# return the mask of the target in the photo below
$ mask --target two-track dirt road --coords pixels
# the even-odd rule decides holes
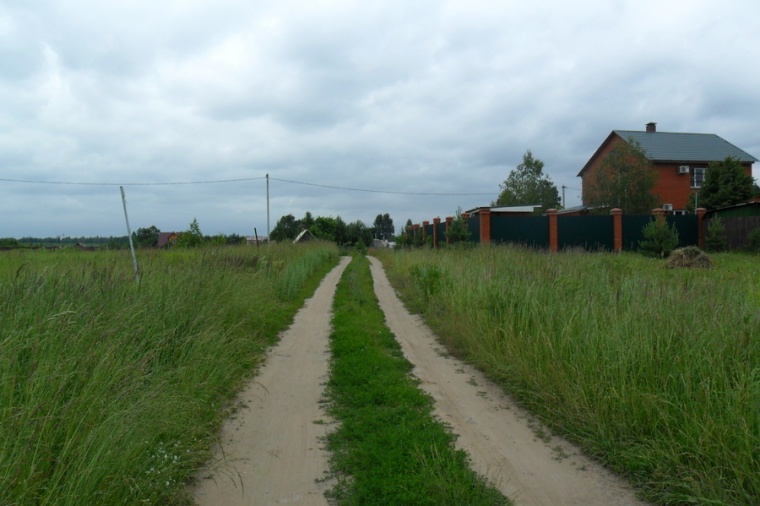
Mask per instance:
[[[319,404],[328,372],[331,306],[336,284],[349,260],[345,259],[324,280],[313,296],[298,313],[293,324],[270,353],[259,374],[241,396],[242,408],[224,425],[215,457],[192,490],[199,504],[204,506],[289,504],[326,505],[323,493],[331,484],[325,481],[328,466],[328,456],[321,441],[328,429],[327,418]],[[548,443],[537,437],[527,415],[476,370],[444,353],[432,334],[419,318],[408,313],[390,285],[379,261],[371,257],[371,267],[377,296],[389,327],[400,342],[406,358],[415,365],[413,372],[421,381],[421,387],[435,399],[437,416],[458,435],[457,445],[470,455],[475,470],[488,478],[518,505],[640,505],[626,484],[583,456],[571,445],[555,437]]]

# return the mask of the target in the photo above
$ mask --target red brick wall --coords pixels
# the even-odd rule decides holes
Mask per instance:
[[[664,164],[655,164],[659,176],[654,186],[653,193],[659,196],[661,204],[668,203],[673,204],[673,209],[677,210],[685,208],[691,192],[691,174],[678,174],[678,167],[681,165],[688,165],[691,169],[698,168],[708,168],[709,163],[705,162],[680,162],[682,163]],[[744,164],[746,172],[750,177],[752,173],[750,164]]]

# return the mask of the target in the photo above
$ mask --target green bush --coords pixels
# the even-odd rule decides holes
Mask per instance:
[[[705,238],[707,250],[713,252],[718,252],[726,250],[727,244],[725,226],[719,216],[715,216],[708,221],[707,228],[707,233]]]
[[[643,227],[642,232],[644,240],[639,242],[640,251],[645,255],[662,258],[666,258],[679,245],[679,237],[678,232],[674,225],[668,225],[665,220],[656,219]]]
[[[749,252],[756,253],[760,253],[760,227],[749,234],[747,248]]]

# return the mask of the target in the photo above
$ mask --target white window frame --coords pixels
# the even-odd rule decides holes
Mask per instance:
[[[695,189],[699,189],[703,184],[707,168],[703,167],[695,167],[691,168],[690,179],[690,188]]]

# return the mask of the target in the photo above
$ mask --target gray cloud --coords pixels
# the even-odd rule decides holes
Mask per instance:
[[[63,3],[50,1],[0,7],[0,179],[126,184],[251,179],[234,183],[126,187],[133,227],[154,225],[167,230],[183,230],[196,217],[205,233],[262,233],[267,227],[265,173],[271,174],[271,227],[282,214],[331,215],[371,223],[377,214],[388,212],[398,224],[452,214],[457,209],[487,204],[497,196],[500,185],[528,149],[545,162],[545,169],[558,187],[566,185],[569,206],[579,201],[577,172],[613,128],[636,129],[653,120],[662,131],[713,132],[760,157],[758,75],[751,65],[760,55],[760,41],[754,32],[737,28],[760,16],[760,6],[737,0],[666,5],[651,0],[571,3],[543,0],[532,2],[246,2],[238,1],[98,2],[83,0]],[[123,235],[124,227],[118,186],[49,185],[0,181],[0,236]],[[284,182],[280,180],[393,192],[482,193],[486,195],[430,196],[351,191]]]

